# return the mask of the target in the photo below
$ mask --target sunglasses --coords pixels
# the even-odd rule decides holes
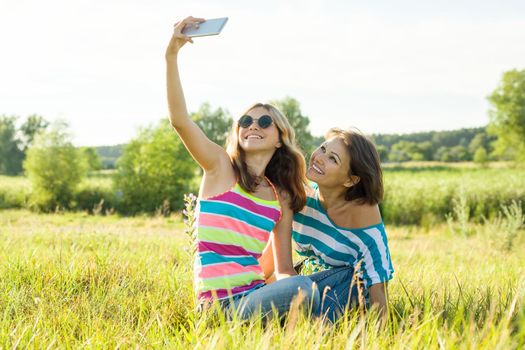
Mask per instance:
[[[247,128],[252,125],[255,120],[256,120],[259,127],[263,129],[265,129],[272,125],[273,121],[272,117],[268,115],[264,115],[257,119],[255,119],[252,117],[248,115],[244,115],[239,119],[238,123],[241,128]]]

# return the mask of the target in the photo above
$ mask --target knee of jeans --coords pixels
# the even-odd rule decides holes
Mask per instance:
[[[296,276],[300,278],[298,285],[299,290],[300,289],[303,294],[305,298],[304,297],[303,303],[315,310],[319,307],[320,301],[320,294],[318,289],[315,283],[306,276]]]

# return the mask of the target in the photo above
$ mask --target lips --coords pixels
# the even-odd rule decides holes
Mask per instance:
[[[248,135],[244,138],[247,139],[262,139],[262,136],[254,134],[250,134],[252,135]]]
[[[314,164],[311,164],[310,168],[312,169],[317,173],[321,175],[324,175],[324,173],[319,167]]]

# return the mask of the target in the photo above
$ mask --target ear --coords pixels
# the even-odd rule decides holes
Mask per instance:
[[[350,188],[356,185],[360,182],[360,177],[358,176],[352,175],[344,184],[345,187]]]
[[[275,148],[281,148],[282,147],[282,143],[280,142],[278,142],[275,146]]]

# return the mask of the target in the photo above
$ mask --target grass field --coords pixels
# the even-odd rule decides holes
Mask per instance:
[[[340,324],[332,325],[292,315],[283,327],[275,322],[263,327],[260,322],[227,322],[218,318],[194,313],[191,268],[187,252],[187,240],[179,217],[147,217],[89,216],[82,213],[37,215],[24,210],[1,210],[0,218],[0,348],[194,348],[221,348],[262,349],[266,348],[329,349],[347,348],[432,349],[454,348],[469,349],[516,349],[525,347],[525,246],[524,231],[519,231],[510,248],[502,246],[502,233],[495,224],[471,225],[472,235],[453,234],[446,224],[437,224],[425,230],[417,226],[387,226],[395,273],[390,285],[390,322],[385,330],[378,329],[374,314],[351,313]]]

